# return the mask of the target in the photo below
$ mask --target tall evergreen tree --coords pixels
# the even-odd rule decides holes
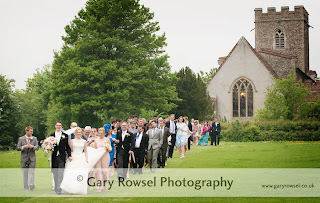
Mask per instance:
[[[61,52],[55,54],[52,70],[53,78],[52,97],[53,101],[49,106],[49,125],[53,125],[54,119],[62,119],[67,122],[76,121],[82,126],[87,125],[101,125],[103,121],[112,117],[124,117],[134,113],[138,115],[141,109],[152,110],[158,109],[159,112],[167,112],[176,107],[175,103],[178,99],[175,89],[176,76],[170,73],[170,67],[167,61],[168,57],[164,52],[165,40],[165,35],[155,35],[159,30],[158,22],[153,21],[154,14],[136,0],[89,0],[73,21],[65,27],[66,34],[63,38],[64,44]]]
[[[198,119],[202,121],[206,119],[211,119],[214,117],[213,113],[214,107],[206,88],[206,84],[203,81],[200,76],[193,73],[189,67],[181,69],[177,74],[178,79],[179,79],[176,85],[177,93],[178,91],[178,97],[183,101],[178,102],[178,106],[175,113],[179,116],[179,115],[191,117]]]

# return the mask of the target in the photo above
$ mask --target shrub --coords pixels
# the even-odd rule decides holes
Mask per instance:
[[[222,130],[221,135],[222,140],[227,141],[239,142],[254,141],[320,141],[320,123],[313,121],[287,121],[283,120],[275,121],[251,122],[247,121],[243,122],[236,120],[230,124],[224,123],[220,125]]]

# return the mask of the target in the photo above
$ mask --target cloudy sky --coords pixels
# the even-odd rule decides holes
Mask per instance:
[[[310,45],[310,69],[315,70],[320,76],[320,61],[319,57],[320,45],[320,1],[312,0],[233,0],[225,1],[203,0],[143,0],[139,1],[155,13],[155,20],[159,22],[161,28],[160,32],[166,34],[167,42],[166,52],[170,57],[169,61],[173,71],[177,71],[183,67],[188,66],[196,72],[209,70],[213,67],[218,67],[217,61],[218,57],[227,55],[242,35],[254,46],[254,31],[250,31],[254,28],[254,8],[262,8],[265,13],[268,7],[275,7],[279,11],[282,6],[289,6],[291,11],[295,5],[304,5],[309,13],[309,23],[314,29],[309,29]],[[35,73],[36,69],[53,62],[53,51],[61,51],[62,43],[61,36],[65,35],[64,27],[72,21],[79,10],[85,6],[85,0],[0,0],[0,73],[5,75],[9,78],[16,80],[16,89],[25,89],[25,81]]]

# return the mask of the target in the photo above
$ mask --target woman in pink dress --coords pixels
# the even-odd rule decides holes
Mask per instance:
[[[197,146],[198,144],[198,140],[200,137],[201,126],[200,125],[198,120],[196,120],[195,119],[194,124],[192,128],[193,136],[193,142],[194,146]]]
[[[111,143],[109,139],[105,137],[105,129],[103,128],[99,128],[98,132],[98,136],[95,140],[94,142],[94,146],[96,149],[100,148],[104,148],[107,150],[106,151],[99,161],[96,163],[95,168],[96,173],[97,177],[97,183],[103,183],[108,180],[109,180],[109,175],[108,170],[110,162],[110,157],[109,152],[111,148]],[[97,185],[98,192],[101,192],[103,188],[103,185]],[[108,186],[106,183],[105,188],[106,192],[108,190]],[[103,176],[104,182],[102,179]]]

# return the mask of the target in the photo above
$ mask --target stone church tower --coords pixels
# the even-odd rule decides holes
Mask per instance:
[[[298,79],[301,79],[305,86],[310,88],[313,96],[320,95],[320,81],[316,79],[317,75],[315,71],[309,70],[309,34],[308,13],[303,6],[295,6],[293,12],[287,7],[281,7],[281,11],[277,12],[274,7],[269,7],[266,13],[263,13],[261,8],[255,8],[255,48],[242,36],[226,57],[220,57],[218,61],[220,66],[208,82],[207,87],[210,96],[215,104],[216,111],[214,115],[220,119],[231,121],[234,120],[250,120],[255,116],[258,110],[264,107],[267,87],[270,87],[274,78],[286,78],[294,69]]]
[[[261,8],[255,8],[255,50],[265,58],[268,63],[276,72],[278,76],[285,77],[290,73],[293,67],[299,68],[304,73],[308,74],[309,68],[309,34],[308,13],[303,6],[295,6],[293,11],[289,11],[289,6],[281,7],[281,12],[276,12],[275,7],[268,7],[267,13],[263,13]]]

